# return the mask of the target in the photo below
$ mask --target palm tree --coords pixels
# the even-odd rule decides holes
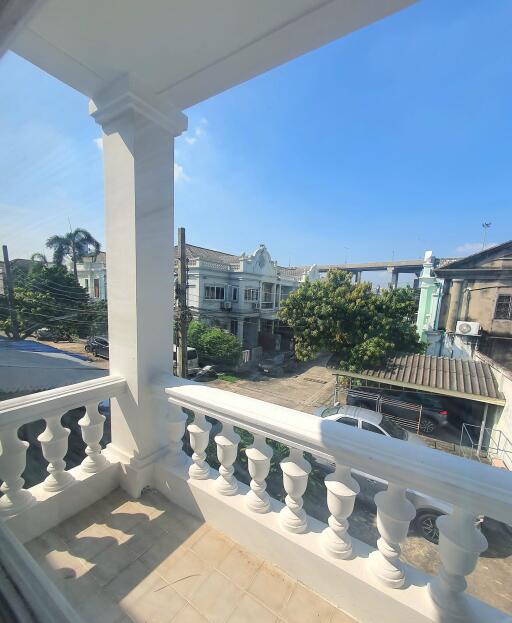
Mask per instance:
[[[48,260],[45,254],[37,252],[38,253],[33,253],[30,257],[31,264],[29,270],[30,274],[35,271],[38,271],[44,268],[48,268],[49,264]]]
[[[53,261],[55,265],[62,265],[65,256],[69,256],[73,265],[73,272],[76,280],[78,281],[77,270],[77,263],[82,261],[83,257],[92,252],[96,254],[100,251],[100,244],[87,230],[78,228],[63,236],[54,235],[47,240],[46,245],[48,248],[53,249]]]

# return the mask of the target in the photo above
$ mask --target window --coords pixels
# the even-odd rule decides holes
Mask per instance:
[[[512,295],[499,295],[497,300],[494,317],[495,319],[499,319],[512,320]]]
[[[232,289],[232,300],[233,302],[237,302],[238,300],[238,294],[239,290],[238,287],[233,286]]]
[[[225,300],[225,290],[224,286],[205,286],[205,297],[204,295],[205,300]]]
[[[345,416],[338,419],[337,418],[337,422],[345,424],[350,426],[357,427],[357,420],[354,418]]]
[[[383,435],[385,434],[383,430],[382,430],[376,426],[367,422],[363,421],[362,424],[362,429],[365,430]]]
[[[84,279],[84,287],[87,292],[89,291],[89,279],[85,278],[87,279]]]
[[[100,291],[99,278],[94,278],[94,284],[93,282],[94,288],[94,298],[100,298]]]
[[[238,332],[238,321],[236,320],[231,320],[230,325],[230,333],[236,336],[237,336]]]
[[[258,301],[259,299],[259,289],[255,288],[246,288],[244,292],[244,300],[247,301]]]

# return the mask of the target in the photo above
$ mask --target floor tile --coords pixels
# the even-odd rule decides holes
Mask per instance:
[[[279,614],[286,604],[291,594],[296,582],[276,567],[267,563],[263,563],[249,588],[249,592],[255,596],[268,607]]]
[[[188,599],[196,589],[205,579],[211,570],[204,561],[188,548],[183,548],[164,559],[160,564],[154,567],[150,564],[149,568],[154,570],[181,595]],[[148,556],[144,555],[140,560],[146,565],[148,565]]]
[[[172,621],[172,623],[208,623],[207,619],[206,619],[196,610],[189,604],[186,604],[183,609],[179,611],[179,612],[176,616]]]
[[[335,607],[301,584],[297,582],[290,597],[280,615],[291,623],[330,623]]]
[[[335,611],[330,623],[357,623],[356,620],[351,617],[343,612],[337,609],[335,609]]]
[[[226,558],[233,546],[233,542],[216,531],[210,530],[198,540],[190,547],[194,552],[211,567],[216,567]]]
[[[199,585],[192,594],[189,599],[190,603],[206,617],[210,623],[225,623],[243,597],[243,592],[225,577],[214,569]]]
[[[243,589],[247,589],[254,578],[259,568],[262,564],[262,561],[251,555],[239,546],[235,544],[234,546],[218,567],[220,571],[229,577],[232,581]]]
[[[254,598],[248,594],[245,594],[233,613],[228,620],[228,623],[277,623],[277,615],[273,613]]]

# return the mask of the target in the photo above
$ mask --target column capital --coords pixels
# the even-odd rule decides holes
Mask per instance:
[[[188,128],[188,120],[186,115],[175,107],[169,99],[155,94],[139,82],[128,75],[123,75],[93,96],[89,103],[89,113],[102,128],[106,135],[116,130],[120,120],[128,114],[136,115],[160,127],[174,137],[178,136]]]

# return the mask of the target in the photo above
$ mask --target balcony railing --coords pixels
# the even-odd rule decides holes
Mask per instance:
[[[111,465],[100,445],[103,434],[105,418],[98,410],[99,403],[106,399],[119,396],[125,391],[125,382],[122,377],[109,376],[0,402],[0,478],[3,482],[1,489],[3,494],[0,500],[0,518],[12,521],[8,522],[23,541],[55,524],[55,513],[48,512],[48,503],[52,496],[72,489],[81,484],[80,491],[70,496],[70,500],[76,496],[83,501],[70,503],[69,508],[63,508],[59,520],[64,519],[64,513],[70,516],[91,502],[84,490],[88,479],[106,470]],[[28,442],[19,438],[18,433],[20,427],[43,419],[47,427],[38,437],[44,458],[48,463],[46,479],[38,485],[25,490],[22,475],[26,467]],[[61,421],[62,416],[69,411],[79,407],[85,407],[85,414],[78,422],[86,448],[85,457],[80,466],[67,470],[64,458],[68,450],[69,429],[64,427]],[[101,486],[97,493],[101,496]]]
[[[363,595],[364,604],[355,605],[350,614],[368,621],[369,611],[381,612],[382,621],[387,621],[390,612],[396,613],[397,604],[410,611],[394,620],[471,621],[502,621],[503,614],[466,595],[466,577],[475,567],[479,556],[487,547],[486,539],[476,526],[476,517],[484,515],[505,523],[511,523],[512,503],[510,477],[497,470],[434,450],[354,429],[286,408],[195,384],[187,383],[165,389],[171,404],[192,411],[195,417],[188,427],[193,455],[188,469],[175,470],[175,474],[200,488],[202,493],[222,499],[229,505],[237,497],[236,520],[242,525],[241,512],[257,518],[258,523],[282,535],[295,535],[294,547],[302,545],[302,552],[295,552],[290,570],[300,575],[302,566],[298,561],[308,559],[314,551],[313,567],[317,569],[319,551],[342,572],[330,594],[324,575],[303,570],[303,580],[336,603],[342,582],[351,604],[351,594]],[[416,510],[405,494],[409,488],[450,504],[453,510],[438,520],[441,569],[434,579],[400,563],[401,544],[406,538]],[[388,489],[376,495],[378,539],[377,548],[370,548],[350,536],[349,521],[360,486],[351,475],[352,468],[388,481]],[[307,516],[302,506],[311,468],[303,452],[332,463],[335,469],[325,479],[330,516],[327,525]],[[265,489],[273,454],[267,438],[289,447],[289,455],[280,464],[286,496],[284,504],[270,497]],[[251,482],[249,488],[235,479],[233,466],[237,458],[240,439],[237,427],[253,434],[254,442],[246,451]],[[218,473],[207,464],[206,451],[212,426],[206,417],[222,422],[222,429],[215,437],[220,467]],[[182,417],[176,416],[173,465],[187,465],[182,456],[181,438],[185,425]],[[274,549],[265,553],[278,564],[287,564]],[[255,532],[251,531],[247,547],[254,545]],[[208,514],[208,503],[200,508]],[[385,603],[384,595],[396,603]],[[202,496],[194,494],[195,505]],[[237,538],[245,538],[241,529]],[[376,586],[379,591],[376,598],[373,590]],[[278,548],[284,548],[282,539]]]

